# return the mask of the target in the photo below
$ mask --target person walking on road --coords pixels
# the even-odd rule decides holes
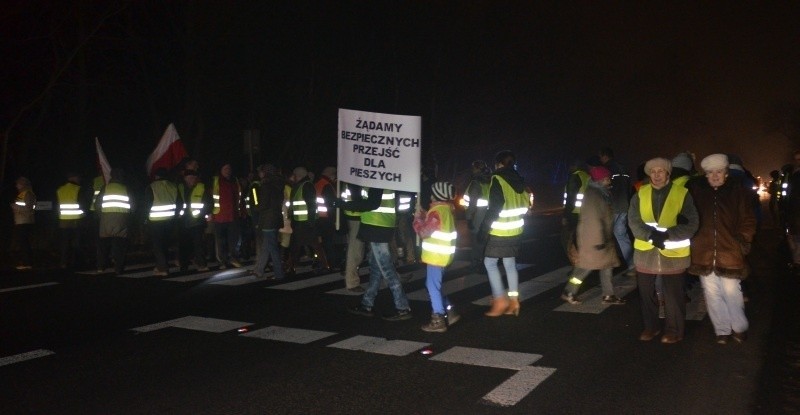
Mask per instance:
[[[80,175],[70,171],[67,175],[67,181],[57,189],[56,194],[58,213],[58,221],[60,264],[60,269],[66,269],[70,267],[74,267],[78,261],[78,254],[81,249],[80,241],[81,223],[85,216],[87,199],[85,193],[82,189],[80,183]]]
[[[463,201],[466,206],[466,215],[467,225],[470,232],[472,246],[470,259],[473,271],[480,273],[485,273],[485,268],[483,264],[485,241],[478,241],[478,232],[486,214],[488,203],[491,173],[489,168],[484,160],[477,160],[472,162],[471,169],[472,178],[464,193]]]
[[[347,222],[347,238],[346,259],[344,272],[345,288],[349,291],[355,293],[364,293],[364,289],[361,285],[358,269],[364,258],[364,242],[358,236],[360,225],[360,218],[361,212],[346,210],[342,210]],[[353,184],[345,183],[345,189],[342,195],[343,202],[354,201],[363,201],[367,196],[367,191],[360,186]]]
[[[290,205],[293,232],[290,244],[290,253],[287,268],[287,273],[292,276],[296,274],[296,267],[306,246],[310,247],[319,262],[319,268],[314,270],[315,274],[321,275],[326,274],[331,270],[325,252],[319,239],[319,233],[316,225],[317,211],[317,198],[314,186],[307,169],[301,166],[293,169]]]
[[[156,265],[154,271],[154,276],[169,276],[169,268],[167,255],[171,242],[174,229],[174,220],[178,212],[178,186],[167,177],[168,171],[164,168],[158,168],[154,175],[154,181],[150,184],[145,192],[143,207],[148,213],[147,223]]]
[[[652,340],[662,332],[659,316],[659,306],[655,285],[656,278],[662,275],[665,310],[664,334],[661,339],[662,343],[670,344],[682,341],[684,334],[686,301],[684,280],[690,261],[690,239],[698,229],[698,215],[692,198],[685,187],[670,183],[671,161],[664,158],[653,158],[645,163],[644,171],[650,177],[650,183],[643,185],[631,200],[628,216],[629,226],[634,236],[634,261],[636,268],[644,327],[639,339],[643,341]]]
[[[756,229],[756,220],[749,193],[736,178],[728,175],[729,158],[724,154],[712,154],[702,160],[701,166],[706,175],[706,181],[696,182],[690,190],[698,210],[700,222],[699,230],[691,240],[691,265],[688,272],[700,276],[709,316],[714,327],[717,343],[724,344],[731,338],[740,343],[744,341],[749,324],[745,314],[741,281],[748,276],[749,270],[744,256],[749,252]]]
[[[273,276],[270,278],[280,280],[284,278],[283,266],[279,246],[278,231],[283,225],[283,191],[284,181],[275,166],[267,164],[258,167],[257,171],[260,183],[257,195],[258,201],[256,205],[258,221],[256,228],[261,234],[261,242],[257,256],[256,264],[253,271],[257,278],[265,277],[264,272],[269,261],[272,261]]]
[[[611,181],[611,172],[606,167],[596,166],[589,169],[591,181],[587,187],[576,230],[576,262],[561,298],[568,303],[575,305],[581,303],[576,297],[583,281],[593,270],[599,270],[602,290],[602,304],[620,305],[626,302],[616,296],[612,282],[613,269],[620,264],[615,245],[613,230],[612,196],[610,191]]]
[[[374,316],[374,303],[382,279],[386,280],[387,285],[392,294],[396,313],[383,316],[385,320],[394,321],[407,320],[412,318],[410,306],[395,266],[389,249],[390,241],[394,236],[396,225],[396,196],[394,190],[375,188],[369,188],[366,199],[346,202],[337,199],[336,207],[348,210],[361,212],[358,237],[370,246],[368,255],[370,270],[370,274],[368,286],[361,299],[361,303],[355,307],[348,309],[349,313],[370,317]]]
[[[432,314],[430,322],[422,327],[422,331],[433,332],[445,332],[450,325],[455,324],[459,317],[442,291],[442,281],[445,268],[452,263],[455,253],[457,235],[455,224],[453,200],[455,191],[453,185],[448,182],[437,182],[432,185],[431,191],[432,195],[430,209],[426,212],[420,209],[417,213],[413,223],[414,230],[422,239],[422,248],[421,261],[426,264],[426,285],[432,305]]]
[[[33,252],[31,241],[31,236],[33,232],[35,221],[35,209],[37,200],[32,188],[30,180],[25,177],[18,177],[15,184],[18,193],[14,201],[11,205],[14,221],[14,237],[19,253],[17,270],[32,270]]]
[[[629,174],[625,167],[616,160],[612,149],[608,147],[604,147],[598,153],[599,159],[604,167],[608,169],[611,175],[610,184],[610,191],[612,208],[613,232],[616,242],[625,265],[628,270],[628,275],[632,277],[635,276],[635,270],[633,264],[633,250],[632,241],[629,235],[627,221],[627,214],[629,206],[629,202],[633,191],[633,185]]]
[[[103,273],[109,264],[109,252],[113,257],[116,275],[123,274],[126,254],[130,216],[136,207],[127,187],[124,183],[125,178],[123,169],[111,169],[109,183],[100,190],[96,202],[96,210],[99,214],[99,254],[97,263],[98,273]]]
[[[227,162],[220,167],[219,175],[213,177],[212,193],[213,205],[212,221],[216,251],[216,255],[220,269],[226,269],[228,265],[238,268],[242,267],[237,249],[241,238],[241,231],[239,225],[239,221],[241,214],[242,190],[241,183],[233,174],[232,166]]]
[[[484,314],[490,317],[497,317],[505,314],[518,316],[520,309],[518,286],[518,271],[516,267],[516,257],[519,252],[524,224],[524,217],[528,211],[530,201],[524,186],[524,181],[516,169],[516,157],[509,149],[497,153],[495,160],[495,171],[491,178],[489,194],[489,204],[487,212],[478,234],[479,238],[486,241],[484,264],[486,268],[492,292],[491,309]],[[508,289],[506,292],[498,265],[499,260],[502,260],[508,284]]]
[[[198,172],[188,169],[183,171],[184,178],[182,183],[178,185],[178,192],[181,199],[182,208],[180,212],[179,241],[179,257],[180,271],[185,272],[188,268],[190,256],[194,258],[194,262],[198,272],[204,272],[209,270],[205,256],[204,239],[206,224],[206,216],[210,212],[212,204],[212,198],[206,190],[205,184],[199,181]]]

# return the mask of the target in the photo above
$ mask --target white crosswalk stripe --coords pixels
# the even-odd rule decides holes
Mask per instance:
[[[54,351],[43,349],[36,350],[19,354],[0,358],[0,366],[4,366],[38,358],[47,356],[55,354]]]
[[[566,266],[539,276],[531,280],[520,283],[518,288],[520,301],[524,301],[565,283],[566,282],[568,273],[571,267]],[[478,305],[486,306],[490,305],[492,296],[488,295],[471,303]],[[517,264],[518,270],[522,266],[528,267],[532,265],[522,264]]]

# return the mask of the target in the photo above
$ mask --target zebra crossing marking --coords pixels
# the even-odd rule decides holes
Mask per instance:
[[[519,300],[524,301],[558,286],[565,283],[568,278],[568,273],[572,266],[566,266],[539,276],[519,284],[518,290],[519,294]],[[489,295],[472,302],[474,305],[487,306],[491,304],[492,295]]]
[[[456,346],[451,348],[444,352],[430,358],[429,360],[478,366],[506,369],[519,370],[534,363],[543,357],[542,355],[536,354],[491,350]]]
[[[267,340],[271,340],[302,344],[307,344],[325,338],[336,335],[337,333],[332,332],[274,326],[256,330],[242,334],[239,336],[257,338]]]
[[[494,406],[508,407],[516,405],[522,399],[529,394],[540,384],[550,376],[558,369],[546,367],[528,366],[521,369],[482,398],[482,403]]]
[[[498,406],[513,406],[529,394],[540,384],[557,370],[553,368],[529,366],[543,357],[539,354],[505,351],[456,346],[428,359],[430,361],[514,370],[518,372],[481,398],[480,403]],[[399,357],[407,356],[431,345],[429,343],[360,335],[355,336],[330,344],[325,347]],[[176,319],[135,328],[130,330],[145,333],[169,327],[182,328],[217,333],[221,333],[252,325],[252,323],[193,316],[187,316]],[[244,337],[300,344],[307,344],[333,336],[339,333],[277,326],[270,326],[238,335]],[[30,356],[21,358],[17,356],[0,359],[0,367],[7,358],[11,363],[52,353],[37,352],[29,352]]]
[[[5,292],[10,292],[22,290],[38,288],[48,286],[57,285],[60,283],[56,282],[48,282],[46,283],[34,284],[30,285],[20,286],[1,289],[0,288],[0,293]]]
[[[363,351],[377,354],[397,356],[406,356],[430,345],[430,343],[426,343],[400,340],[388,340],[384,338],[358,335],[336,343],[326,346],[328,347],[349,350]]]
[[[40,349],[5,357],[0,358],[0,366],[4,366],[38,358],[47,356],[55,354],[53,351],[44,349]]]
[[[554,311],[594,314],[599,314],[613,305],[602,303],[602,287],[596,286],[580,294],[578,298],[583,304],[575,305],[565,303],[555,308]],[[625,275],[627,270],[612,276],[612,283],[614,287],[615,293],[618,297],[623,298],[628,294],[637,289],[636,279]]]
[[[170,327],[179,328],[216,333],[220,333],[237,329],[243,327],[253,325],[253,323],[235,321],[211,318],[192,316],[183,317],[163,322],[152,324],[131,329],[131,330],[143,333]]]

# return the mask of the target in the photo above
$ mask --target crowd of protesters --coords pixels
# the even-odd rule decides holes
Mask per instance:
[[[392,190],[337,183],[336,167],[322,168],[318,178],[303,165],[286,172],[271,164],[260,165],[249,176],[236,176],[232,164],[223,162],[211,177],[201,177],[198,161],[187,159],[171,171],[159,168],[142,195],[130,191],[124,170],[112,169],[107,179],[100,175],[84,186],[79,175],[70,171],[57,191],[53,208],[57,212],[60,268],[95,266],[97,273],[124,273],[129,236],[137,218],[147,233],[155,262],[154,276],[237,268],[250,261],[254,278],[278,280],[296,275],[304,257],[315,275],[341,273],[346,290],[363,295],[350,313],[371,317],[381,281],[385,280],[393,296],[395,311],[383,317],[391,321],[411,319],[411,308],[396,266],[424,262],[432,308],[431,320],[422,330],[442,333],[460,318],[441,289],[445,270],[454,260],[457,235],[455,223],[455,188],[451,182],[437,180],[431,171],[423,171],[420,197]],[[615,269],[637,280],[643,326],[639,339],[646,342],[659,336],[662,343],[671,344],[683,340],[688,282],[699,279],[718,343],[744,342],[748,328],[742,282],[749,274],[746,257],[762,219],[756,181],[736,155],[719,153],[706,156],[697,164],[694,154],[685,151],[672,158],[656,157],[642,163],[633,178],[608,147],[586,161],[574,160],[565,188],[562,241],[565,252],[573,266],[561,297],[568,305],[581,305],[581,285],[591,272],[599,271],[603,305],[626,305],[611,278]],[[491,288],[491,304],[486,317],[518,316],[521,309],[516,258],[519,254],[524,218],[531,210],[531,196],[516,168],[516,156],[509,150],[497,153],[492,170],[482,159],[471,163],[472,175],[462,201],[470,234],[472,271],[486,275]],[[790,164],[772,172],[770,214],[786,233],[786,240],[792,254],[791,268],[800,271],[800,150]],[[35,266],[31,240],[37,201],[30,180],[20,176],[16,181],[17,196],[12,203],[17,270],[28,270]],[[361,285],[358,270],[366,256],[370,273],[366,288]],[[505,268],[505,283],[498,266]]]

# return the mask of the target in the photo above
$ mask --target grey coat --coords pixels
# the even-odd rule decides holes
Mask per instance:
[[[613,234],[611,200],[609,190],[594,182],[590,182],[586,189],[576,231],[577,255],[575,266],[583,269],[594,270],[613,268],[620,265],[616,250]]]

